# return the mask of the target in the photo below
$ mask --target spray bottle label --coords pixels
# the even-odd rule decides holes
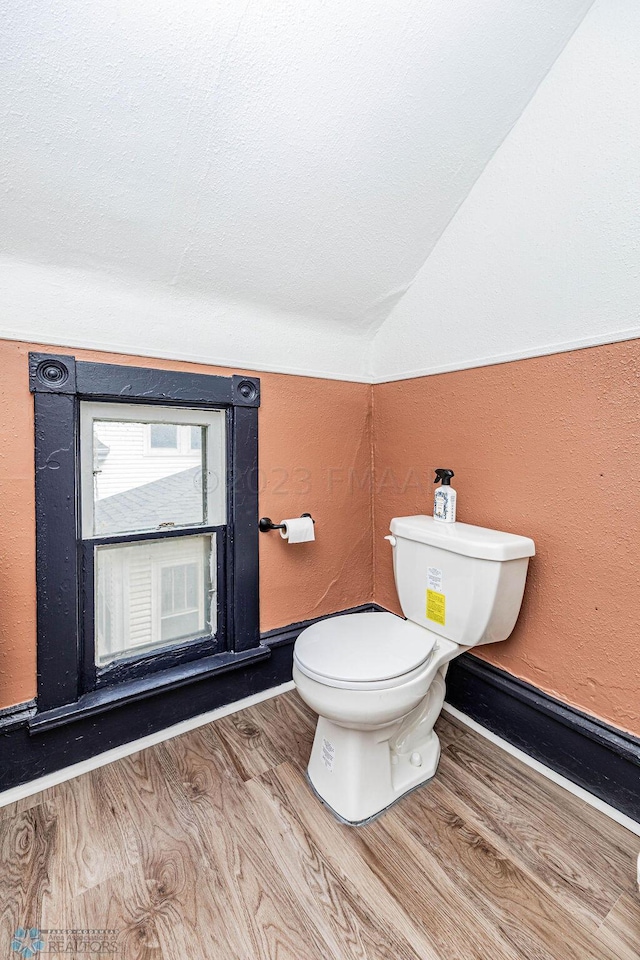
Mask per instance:
[[[448,491],[442,487],[435,491],[434,502],[434,518],[447,521],[450,507]]]

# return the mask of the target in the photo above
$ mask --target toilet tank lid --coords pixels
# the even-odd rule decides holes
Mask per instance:
[[[391,519],[390,529],[392,534],[398,537],[423,543],[455,553],[475,558],[497,561],[504,561],[533,556],[535,552],[535,545],[533,539],[509,533],[458,522],[450,523],[435,520],[432,516],[419,515]]]

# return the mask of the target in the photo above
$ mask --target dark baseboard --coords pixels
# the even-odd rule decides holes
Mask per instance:
[[[467,653],[451,662],[447,676],[447,702],[489,730],[631,818],[640,821],[640,740],[589,716],[553,698],[538,689]],[[302,630],[325,617],[320,617],[264,632],[260,642],[270,650],[268,658],[218,675],[159,692],[145,700],[126,702],[105,714],[82,717],[58,728],[29,733],[29,725],[36,711],[35,700],[0,710],[0,791],[22,784],[233,702],[292,680],[293,644]],[[385,610],[377,604],[366,604],[328,616]]]
[[[447,702],[500,737],[636,821],[640,821],[640,739],[608,725],[552,697],[540,690],[469,654],[464,654],[450,663],[447,678]]]
[[[268,631],[261,637],[262,644],[269,649],[269,655],[257,662],[235,666],[230,671],[194,680],[187,687],[178,683],[142,699],[126,701],[111,707],[110,712],[84,715],[69,719],[63,724],[39,730],[34,723],[37,702],[31,701],[0,710],[0,791],[29,782],[107,751],[150,735],[183,721],[289,681],[292,677],[293,645],[300,631],[323,617]],[[363,612],[378,609],[374,604],[366,604],[339,613]]]

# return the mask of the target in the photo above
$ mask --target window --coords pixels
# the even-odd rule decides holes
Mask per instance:
[[[164,457],[187,456],[202,448],[202,428],[197,425],[182,425],[167,423],[151,423],[146,426],[145,445],[145,456]]]
[[[214,631],[212,603],[205,603],[205,597],[211,592],[207,578],[205,557],[201,556],[190,562],[177,563],[173,562],[162,565],[159,569],[159,582],[156,595],[159,599],[159,633],[161,641],[169,641],[179,639],[202,632],[207,624]],[[203,588],[203,576],[206,583]]]
[[[257,590],[257,415],[260,382],[242,377],[225,378],[79,362],[67,357],[31,354],[30,381],[36,407],[36,461],[45,468],[36,472],[37,530],[39,705],[46,726],[48,713],[69,713],[85,702],[126,697],[143,678],[147,694],[189,672],[221,670],[267,654],[259,641]]]
[[[195,426],[191,426],[189,429],[189,442],[190,450],[202,450],[202,428]]]
[[[148,429],[149,435],[149,446],[152,451],[156,450],[178,452],[178,427],[174,424],[159,424],[150,424]]]
[[[80,401],[81,537],[84,551],[93,552],[94,605],[100,615],[94,633],[95,665],[100,668],[130,656],[158,650],[176,641],[217,640],[217,605],[218,529],[226,524],[226,437],[225,414],[222,410],[173,409],[169,407]],[[173,442],[178,457],[148,459],[145,444],[159,439],[163,444]],[[142,536],[171,531],[182,535],[158,540]],[[192,430],[200,437],[200,448],[191,448]]]

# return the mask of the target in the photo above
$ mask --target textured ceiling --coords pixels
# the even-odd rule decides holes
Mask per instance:
[[[151,0],[1,0],[3,77],[1,101],[6,139],[2,153],[0,254],[7,260],[96,275],[108,282],[152,290],[155,299],[178,295],[205,302],[246,303],[283,316],[307,317],[315,330],[326,321],[369,339],[415,277],[442,232],[591,5],[591,0],[324,0],[225,2]]]
[[[488,364],[640,337],[640,179],[637,174],[640,139],[640,4],[637,0],[597,0],[515,126],[491,160],[406,293],[377,332],[372,345],[371,368],[375,379],[394,379]]]

